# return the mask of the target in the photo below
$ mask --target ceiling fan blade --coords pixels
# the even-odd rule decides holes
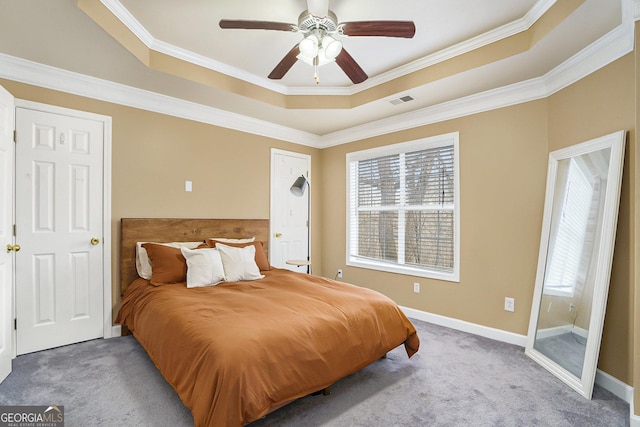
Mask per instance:
[[[329,0],[307,0],[307,8],[310,14],[316,17],[322,18],[328,16],[329,4]]]
[[[415,34],[415,24],[411,21],[357,21],[341,23],[340,25],[343,34],[347,36],[376,36],[391,37],[412,38]]]
[[[369,77],[348,52],[343,48],[340,53],[335,59],[337,64],[345,73],[351,80],[355,84],[362,83]]]
[[[260,29],[267,30],[288,31],[297,32],[297,27],[293,24],[277,22],[246,20],[236,20],[222,19],[219,23],[220,28],[225,29]]]
[[[290,70],[292,66],[296,63],[298,54],[300,53],[299,46],[295,45],[283,58],[276,66],[268,76],[269,80],[270,79],[278,80],[283,78],[286,73]]]

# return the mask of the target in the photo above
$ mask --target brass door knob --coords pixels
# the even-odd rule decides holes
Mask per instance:
[[[100,241],[98,238],[94,237],[90,240],[90,241],[92,245],[97,245],[101,242]]]
[[[12,251],[17,252],[22,248],[18,245],[15,245],[7,244],[6,248],[8,253]]]
[[[276,231],[275,236],[276,238],[280,238],[282,235],[281,233],[277,232]]]

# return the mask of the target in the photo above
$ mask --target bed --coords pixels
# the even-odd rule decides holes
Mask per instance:
[[[136,246],[141,242],[204,242],[213,237],[224,238],[255,237],[255,243],[217,243],[213,251],[211,242],[202,246],[209,253],[224,256],[226,252],[255,256],[255,266],[265,267],[257,255],[267,255],[269,232],[269,220],[163,219],[121,219],[121,269],[122,303],[116,321],[133,334],[162,374],[174,388],[185,405],[191,409],[196,426],[241,426],[256,420],[294,400],[325,389],[338,380],[359,370],[385,356],[388,351],[403,344],[409,358],[418,351],[419,341],[415,328],[395,303],[385,296],[372,290],[320,277],[281,269],[259,268],[259,278],[239,281],[223,281],[214,286],[187,287],[187,282],[163,283],[139,277],[136,265]],[[160,271],[164,260],[151,251],[158,249],[152,244],[147,243],[153,272]],[[203,256],[202,249],[182,250],[188,260]],[[198,265],[191,263],[187,271],[195,273]],[[190,275],[189,286],[195,283]],[[261,245],[264,253],[258,254]]]

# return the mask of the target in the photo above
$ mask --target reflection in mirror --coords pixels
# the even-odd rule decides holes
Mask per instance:
[[[541,352],[577,377],[581,377],[589,325],[594,279],[594,265],[591,261],[601,229],[602,207],[605,197],[611,149],[607,148],[559,161],[554,192],[550,235],[542,299],[534,348]]]
[[[617,133],[551,153],[550,158],[540,252],[533,305],[526,350],[527,354],[586,397],[591,398],[601,337],[612,259],[618,208],[624,144],[624,132]]]

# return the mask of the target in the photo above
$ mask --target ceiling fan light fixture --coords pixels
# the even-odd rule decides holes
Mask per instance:
[[[342,43],[329,36],[322,30],[317,31],[308,35],[300,42],[299,47],[300,54],[296,57],[306,63],[315,67],[319,67],[331,62],[333,62],[342,49]]]
[[[320,67],[332,62],[335,62],[335,58],[327,58],[324,53],[323,49],[320,49],[318,53],[315,57],[308,57],[302,54],[297,55],[297,59],[298,59],[307,64],[313,66]]]
[[[343,47],[342,42],[335,39],[328,35],[325,35],[322,40],[322,49],[326,58],[330,60],[334,60],[340,53]]]
[[[314,34],[310,34],[301,41],[299,45],[299,49],[302,56],[311,59],[311,60],[318,55],[319,43],[318,38]]]

